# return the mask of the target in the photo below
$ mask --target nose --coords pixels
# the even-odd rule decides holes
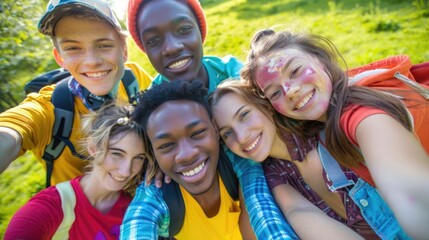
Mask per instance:
[[[121,176],[122,177],[129,177],[131,175],[132,167],[132,159],[124,159],[124,161],[122,161],[119,167],[119,173]]]
[[[175,56],[183,50],[184,46],[182,42],[172,34],[168,34],[165,36],[164,47],[162,52],[163,56],[170,57]]]
[[[95,50],[91,50],[93,49],[89,50],[88,50],[85,56],[85,63],[88,65],[96,65],[101,64],[103,60],[99,55],[99,53]]]
[[[294,99],[298,94],[301,88],[301,87],[297,85],[294,85],[288,88],[284,86],[284,89],[286,97],[288,100],[293,101]]]
[[[178,147],[178,151],[176,155],[176,162],[179,163],[184,164],[191,163],[197,156],[199,152],[199,150],[197,146],[193,144],[190,140],[182,140],[181,142],[180,140]]]
[[[250,132],[247,126],[240,126],[242,127],[238,127],[235,131],[237,142],[241,145],[246,144],[248,141],[250,134]]]

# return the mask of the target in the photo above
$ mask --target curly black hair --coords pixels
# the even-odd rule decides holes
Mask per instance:
[[[166,102],[176,100],[187,100],[199,103],[205,108],[211,117],[211,112],[208,104],[207,97],[208,91],[202,82],[198,81],[192,81],[192,82],[181,80],[176,80],[169,82],[165,81],[158,85],[154,84],[146,91],[141,93],[137,100],[137,104],[133,114],[132,118],[146,130],[148,119],[153,111],[157,109],[161,105]]]

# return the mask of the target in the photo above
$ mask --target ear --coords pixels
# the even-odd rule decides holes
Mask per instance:
[[[65,67],[64,61],[60,53],[57,48],[54,47],[52,51],[53,51],[53,54],[56,61],[58,65],[62,67],[62,68],[66,68]]]
[[[96,145],[93,143],[89,143],[87,146],[87,150],[90,155],[90,156],[94,156],[96,152]]]
[[[124,62],[126,62],[128,58],[128,51],[127,44],[125,44],[124,47],[124,53],[123,54]]]

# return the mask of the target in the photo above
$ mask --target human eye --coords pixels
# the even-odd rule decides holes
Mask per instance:
[[[231,130],[226,130],[222,132],[221,135],[222,139],[225,141],[231,136],[232,132]]]
[[[281,94],[281,90],[280,89],[278,90],[271,92],[273,93],[268,94],[268,97],[270,101],[274,101],[278,99],[279,98]]]
[[[71,53],[76,52],[80,50],[80,48],[76,46],[65,46],[61,48],[63,49],[62,50],[66,52]]]
[[[104,50],[114,48],[115,46],[114,44],[108,43],[102,43],[104,44],[100,44],[99,47],[99,48]]]
[[[241,112],[239,116],[240,121],[241,120],[244,120],[250,113],[250,111],[248,110],[244,110],[246,111]]]
[[[205,133],[207,129],[203,128],[204,129],[199,129],[193,132],[192,131],[191,137],[200,137]]]
[[[189,25],[183,25],[185,26],[180,26],[177,31],[179,34],[185,34],[190,32],[191,30],[192,32],[193,27]]]
[[[137,156],[136,157],[135,159],[144,161],[144,159],[145,161],[147,157],[145,156],[147,155],[142,154]]]
[[[160,37],[156,36],[152,36],[154,37],[150,37],[145,40],[144,43],[145,46],[152,47],[156,46],[159,41],[160,41]]]
[[[290,76],[292,79],[298,77],[300,74],[302,68],[301,64],[300,66],[298,66],[292,69],[291,74],[290,72]]]
[[[158,146],[157,149],[160,150],[167,150],[173,146],[175,144],[172,142],[166,142],[168,143],[163,143]]]
[[[115,159],[122,159],[123,155],[124,154],[120,151],[115,150],[111,150],[109,151],[110,155],[111,156]]]

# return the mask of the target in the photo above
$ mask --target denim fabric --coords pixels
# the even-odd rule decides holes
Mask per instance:
[[[360,178],[353,187],[349,191],[349,195],[353,200],[359,207],[363,216],[368,223],[374,230],[382,239],[410,239],[404,231],[400,226],[392,212],[390,208],[381,197],[376,189]]]

